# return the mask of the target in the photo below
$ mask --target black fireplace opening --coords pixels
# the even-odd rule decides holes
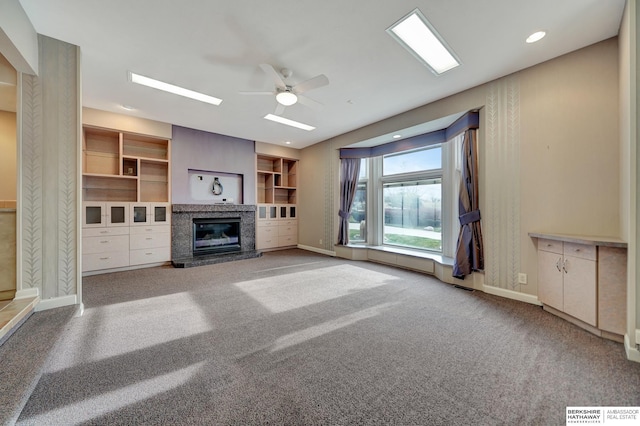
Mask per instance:
[[[193,219],[193,255],[199,255],[241,251],[241,222],[240,218],[201,218],[199,219]]]

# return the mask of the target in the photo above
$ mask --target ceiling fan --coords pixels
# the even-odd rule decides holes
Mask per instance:
[[[279,115],[283,113],[285,107],[293,105],[298,102],[303,105],[317,109],[321,108],[322,104],[301,94],[306,92],[330,84],[328,79],[323,73],[317,76],[292,86],[286,83],[285,80],[291,77],[293,73],[290,69],[284,68],[279,72],[272,66],[268,64],[259,64],[260,68],[269,76],[271,77],[275,84],[275,91],[268,91],[238,92],[244,95],[275,95],[277,103],[275,114]]]

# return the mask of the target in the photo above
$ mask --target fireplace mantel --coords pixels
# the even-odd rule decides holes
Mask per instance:
[[[255,250],[256,205],[223,204],[172,204],[172,264],[176,267],[182,268],[259,257],[261,253]],[[236,218],[240,216],[241,226],[241,250],[236,252],[193,256],[193,219],[216,218]]]

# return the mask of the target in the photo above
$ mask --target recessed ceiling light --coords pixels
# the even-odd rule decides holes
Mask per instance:
[[[451,50],[447,47],[442,38],[419,10],[420,9],[416,9],[387,29],[386,31],[437,75],[441,74],[460,65],[460,61],[456,58]]]
[[[393,135],[394,140],[395,139],[398,139],[402,137],[400,134],[397,134]]]
[[[131,82],[157,89],[203,102],[219,106],[222,101],[221,99],[185,88],[157,80],[131,72],[129,72],[129,78]]]
[[[121,108],[128,111],[132,111],[136,109],[135,108],[129,105],[127,105],[123,104],[122,106],[121,104]]]
[[[292,143],[290,141],[286,141],[285,144],[289,145]]]
[[[282,124],[298,128],[303,130],[310,131],[315,129],[315,127],[302,123],[292,120],[288,119],[272,114],[268,114],[263,118]]]
[[[546,33],[545,31],[537,31],[529,36],[526,40],[527,43],[534,43],[540,40],[545,37]]]

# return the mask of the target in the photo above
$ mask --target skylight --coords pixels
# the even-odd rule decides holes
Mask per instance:
[[[422,62],[437,75],[439,75],[460,65],[459,61],[451,50],[447,47],[442,38],[419,10],[420,9],[416,9],[394,24],[386,30],[397,41],[413,54],[416,58]]]
[[[131,72],[129,72],[129,78],[131,82],[171,93],[214,105],[219,105],[222,101],[221,99],[185,88],[157,80]]]
[[[278,123],[298,128],[303,130],[310,131],[315,129],[315,127],[302,123],[272,114],[267,114],[264,118]]]

